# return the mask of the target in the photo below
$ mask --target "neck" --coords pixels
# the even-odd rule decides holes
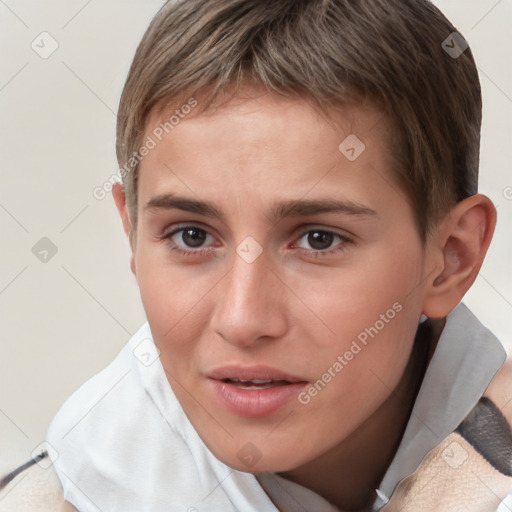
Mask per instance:
[[[427,367],[445,321],[426,320],[418,329],[410,358],[399,383],[388,398],[371,417],[337,447],[302,466],[280,475],[310,489],[341,509],[348,511],[357,511],[368,510],[375,498],[375,491],[382,479],[396,452],[408,422]]]

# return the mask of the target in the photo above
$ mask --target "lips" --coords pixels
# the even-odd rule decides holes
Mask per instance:
[[[229,412],[242,416],[254,417],[270,415],[282,408],[294,399],[307,382],[299,377],[285,373],[280,370],[271,367],[261,366],[244,367],[240,366],[226,366],[213,370],[208,376],[208,382],[215,399],[221,403]]]

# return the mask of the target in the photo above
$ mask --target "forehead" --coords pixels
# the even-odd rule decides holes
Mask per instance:
[[[145,132],[149,135],[160,129],[162,138],[170,142],[168,135],[179,133],[185,137],[183,126],[186,122],[188,130],[204,130],[215,130],[220,126],[228,127],[236,125],[237,136],[250,135],[254,139],[255,134],[260,140],[270,140],[279,132],[302,136],[313,143],[317,143],[324,138],[328,129],[336,132],[336,137],[347,134],[377,129],[377,136],[387,139],[389,133],[388,120],[382,109],[371,103],[350,104],[322,109],[308,98],[290,98],[262,91],[258,88],[246,87],[226,101],[205,109],[201,95],[167,105],[164,101],[154,107],[147,118]],[[280,137],[280,143],[285,141],[285,137]]]
[[[306,100],[290,99],[268,93],[249,96],[238,96],[217,108],[202,112],[200,103],[195,110],[178,105],[159,111],[155,109],[149,116],[145,136],[155,140],[155,146],[140,164],[139,198],[146,198],[171,188],[178,188],[187,193],[198,196],[206,195],[215,200],[235,199],[240,202],[243,196],[257,200],[274,195],[284,199],[294,199],[314,192],[333,195],[335,190],[351,192],[353,201],[362,203],[366,195],[365,190],[374,189],[376,199],[379,194],[376,189],[384,184],[396,195],[398,188],[390,171],[389,131],[385,117],[377,107],[356,105],[338,109],[328,116]]]

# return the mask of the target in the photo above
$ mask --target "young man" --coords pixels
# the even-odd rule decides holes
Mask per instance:
[[[81,387],[66,402],[49,429],[48,448],[67,501],[82,512],[100,510],[279,511],[500,511],[512,509],[506,497],[512,491],[511,370],[499,341],[460,303],[479,271],[493,233],[497,213],[489,199],[477,192],[481,99],[477,72],[470,50],[455,29],[427,0],[281,0],[186,0],[167,3],[153,20],[137,51],[121,99],[116,146],[123,184],[114,187],[114,198],[132,249],[131,267],[139,285],[148,320],[112,364]]]

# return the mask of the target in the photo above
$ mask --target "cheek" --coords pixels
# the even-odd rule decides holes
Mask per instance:
[[[389,245],[367,253],[360,252],[357,259],[345,268],[330,269],[322,279],[313,280],[303,291],[312,309],[324,323],[324,332],[329,335],[316,339],[321,346],[332,347],[338,351],[348,348],[350,342],[359,336],[363,341],[368,330],[374,332],[376,327],[380,338],[385,334],[395,336],[404,330],[409,330],[404,324],[405,318],[413,318],[413,325],[418,315],[412,312],[421,309],[421,302],[414,292],[421,280],[422,273],[421,256],[415,247],[405,247],[399,250]]]
[[[316,377],[321,380],[319,388],[328,383],[314,407],[337,403],[345,403],[345,412],[351,410],[364,414],[365,409],[369,414],[390,392],[397,384],[407,363],[421,310],[421,299],[413,291],[421,278],[421,255],[412,254],[404,249],[398,258],[394,251],[384,250],[372,254],[373,265],[363,257],[347,271],[340,270],[337,276],[310,288],[310,296],[315,310],[329,328],[328,336],[319,336],[310,331],[309,340],[315,340]],[[330,410],[334,415],[335,407],[327,407],[324,411]]]
[[[208,306],[208,291],[211,287],[203,280],[193,275],[193,270],[187,270],[179,269],[169,264],[165,257],[158,256],[158,250],[145,250],[141,245],[137,261],[137,279],[144,308],[156,344],[160,350],[162,363],[167,367],[178,358],[182,361],[191,354],[203,329],[201,319],[205,317]]]

